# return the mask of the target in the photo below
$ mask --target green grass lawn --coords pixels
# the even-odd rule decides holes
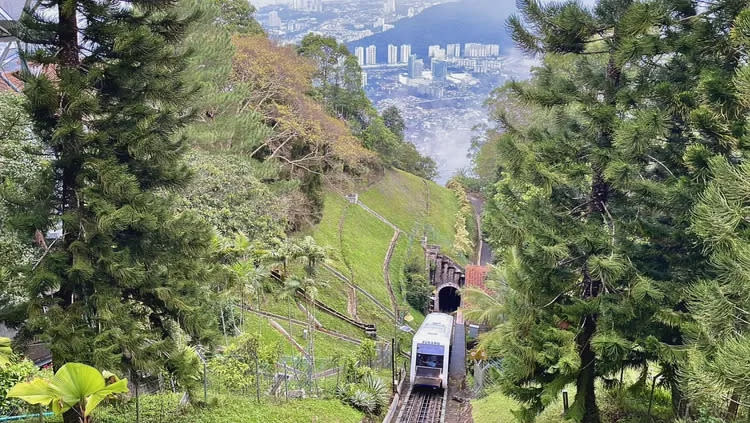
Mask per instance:
[[[511,410],[518,409],[519,403],[512,399],[504,395],[499,391],[495,391],[490,393],[483,398],[472,400],[472,414],[475,423],[511,423],[516,422]],[[562,423],[565,421],[562,416],[562,401],[560,400],[552,405],[536,419],[536,423]],[[571,393],[570,401],[572,402],[573,398]]]

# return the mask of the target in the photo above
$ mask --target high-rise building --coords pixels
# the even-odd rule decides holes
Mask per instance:
[[[398,47],[394,45],[390,44],[388,46],[388,57],[387,62],[389,65],[398,63]]]
[[[282,22],[277,11],[274,10],[269,13],[268,23],[270,27],[274,28],[278,28],[281,27]]]
[[[448,71],[447,62],[444,60],[435,59],[433,58],[431,62],[431,69],[433,77],[433,80],[440,81],[445,81],[448,75]]]
[[[413,54],[409,56],[408,67],[408,77],[414,79],[422,77],[422,73],[424,69],[424,63],[421,59],[417,59],[417,55]]]
[[[375,45],[371,45],[367,47],[365,55],[365,64],[368,65],[374,65],[377,63],[377,59],[376,53],[377,53]]]
[[[359,66],[364,66],[365,62],[365,51],[363,47],[356,47],[355,50],[355,55],[357,59]]]
[[[361,84],[362,88],[364,88],[368,86],[368,75],[366,72],[362,72],[361,77]]]
[[[384,13],[388,14],[397,12],[396,11],[396,0],[385,0],[384,3]]]
[[[408,62],[411,55],[411,45],[409,44],[402,44],[400,47],[400,62],[402,63],[406,63]]]
[[[428,47],[428,56],[431,58],[435,57],[440,59],[445,58],[446,54],[446,50],[442,49],[440,45],[432,45]]]
[[[292,0],[291,5],[292,9],[298,11],[319,12],[323,11],[323,0]]]
[[[464,49],[464,57],[488,57],[499,56],[500,48],[499,44],[488,44],[470,43],[466,43]]]
[[[448,44],[446,47],[446,56],[449,57],[460,57],[461,55],[461,44]]]

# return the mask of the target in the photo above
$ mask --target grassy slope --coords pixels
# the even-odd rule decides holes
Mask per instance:
[[[394,251],[390,269],[390,276],[400,308],[410,313],[415,319],[413,325],[418,325],[424,318],[421,313],[408,307],[403,296],[403,269],[410,256],[421,258],[422,250],[419,244],[422,234],[427,233],[430,241],[438,244],[448,251],[454,235],[453,223],[458,207],[455,197],[449,190],[436,184],[398,170],[387,170],[383,179],[368,188],[359,195],[362,202],[408,233],[401,236]],[[351,279],[356,284],[377,298],[381,303],[390,308],[391,304],[382,273],[383,260],[394,231],[360,207],[352,205],[337,193],[327,192],[322,221],[303,235],[311,235],[317,243],[329,249],[329,264]],[[321,284],[317,299],[347,315],[347,299],[348,285],[321,268],[316,278]],[[358,292],[358,319],[364,322],[375,324],[381,337],[390,338],[394,329],[393,324],[373,302]],[[363,337],[362,332],[337,319],[320,312],[315,315],[325,327],[353,336]],[[287,315],[287,304],[282,300],[268,298],[262,308],[283,315]],[[318,354],[324,357],[340,353],[340,349],[324,341],[316,349]],[[304,315],[294,306],[291,311],[293,319],[305,320]],[[340,226],[343,231],[339,237]]]
[[[514,400],[504,395],[500,391],[496,391],[480,399],[472,400],[472,415],[475,422],[480,423],[512,423],[516,421],[511,411],[518,408],[518,403]],[[536,419],[536,423],[560,423],[564,422],[562,415],[562,405],[559,400],[551,406]]]
[[[455,217],[459,207],[455,195],[448,189],[405,172],[397,170],[387,170],[383,179],[361,194],[359,198],[365,204],[408,233],[418,239],[427,234],[429,243],[440,245],[443,250],[451,254],[453,239],[455,235],[454,227]]]

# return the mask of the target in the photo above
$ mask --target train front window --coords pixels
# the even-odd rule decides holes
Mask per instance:
[[[442,368],[443,364],[443,355],[425,354],[417,354],[416,366],[434,368]]]

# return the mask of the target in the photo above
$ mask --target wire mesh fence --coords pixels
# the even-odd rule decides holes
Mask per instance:
[[[347,372],[359,369],[366,368],[387,386],[406,372],[408,360],[398,354],[393,354],[393,342],[379,341],[370,352],[363,352],[361,347],[353,346],[351,353],[345,357],[311,357],[304,354],[278,356],[272,361],[252,354],[242,356],[230,353],[205,354],[199,351],[200,363],[191,386],[186,387],[175,378],[165,374],[143,374],[132,372],[126,376],[129,381],[129,394],[117,402],[117,413],[127,422],[168,422],[170,417],[177,409],[190,403],[211,403],[220,400],[241,400],[275,403],[303,398],[335,398],[338,387],[347,383]],[[31,414],[33,421],[39,421],[39,413],[47,410],[31,409],[19,401],[7,404],[0,416],[0,421],[24,421],[17,418]]]

